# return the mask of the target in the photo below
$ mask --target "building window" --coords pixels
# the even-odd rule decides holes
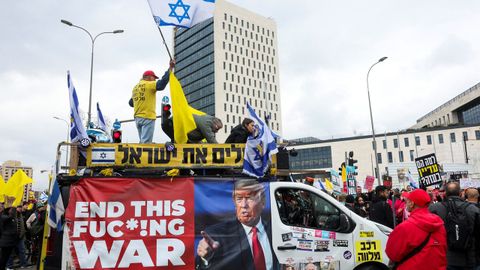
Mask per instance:
[[[404,141],[405,147],[409,147],[409,139],[408,138],[404,138]]]
[[[431,135],[427,135],[427,144],[430,145],[432,144],[432,139]]]
[[[440,144],[443,144],[444,142],[443,134],[438,134],[438,139]]]
[[[386,140],[384,140],[382,141],[383,145],[383,149],[386,149],[387,147],[387,145]]]
[[[415,136],[415,142],[416,146],[420,146],[420,137],[419,136]]]
[[[398,148],[398,139],[395,139],[393,140],[394,148]]]
[[[404,158],[403,151],[399,151],[399,162],[404,162]]]
[[[387,154],[388,160],[389,163],[393,163],[393,156],[392,152],[388,152]]]
[[[381,153],[377,153],[377,161],[379,164],[382,163],[382,157]]]
[[[475,132],[476,140],[480,140],[480,130],[476,130]]]
[[[456,138],[455,133],[450,133],[450,137],[451,143],[455,143],[456,142]]]
[[[469,140],[468,139],[468,134],[466,131],[462,133],[463,135],[464,142],[465,141]]]
[[[410,161],[412,161],[413,162],[415,157],[414,154],[414,150],[410,150]]]

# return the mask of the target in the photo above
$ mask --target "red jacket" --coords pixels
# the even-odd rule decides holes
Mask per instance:
[[[430,239],[424,248],[419,252],[398,266],[397,270],[414,269],[430,270],[445,269],[447,265],[446,256],[447,249],[446,234],[443,220],[436,215],[430,213],[427,207],[423,208],[418,208],[412,211],[409,218],[396,227],[389,236],[386,248],[386,252],[391,261],[398,262],[402,260],[410,251],[419,246],[427,237],[430,232],[431,234]]]

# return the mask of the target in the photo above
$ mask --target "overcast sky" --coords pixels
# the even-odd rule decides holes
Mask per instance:
[[[480,81],[480,37],[478,33],[480,1],[408,0],[397,1],[381,0],[310,0],[290,1],[268,0],[229,0],[234,3],[267,17],[272,17],[277,23],[281,97],[282,103],[283,137],[287,139],[312,136],[322,139],[371,134],[366,85],[366,77],[369,67],[383,56],[389,56],[386,61],[376,66],[370,74],[370,91],[376,131],[380,133],[405,129],[413,125],[417,119]],[[116,118],[123,120],[132,118],[132,110],[127,104],[132,89],[145,69],[152,69],[161,75],[167,67],[168,58],[153,20],[146,0],[30,0],[0,1],[0,87],[2,95],[0,99],[0,163],[9,160],[20,160],[23,164],[34,168],[34,190],[46,189],[48,176],[39,170],[49,170],[54,162],[57,143],[67,138],[67,124],[53,116],[68,119],[69,107],[66,71],[70,70],[79,98],[81,109],[85,114],[88,110],[91,42],[86,33],[78,29],[59,23],[62,18],[89,30],[92,34],[124,28],[124,34],[100,36],[95,43],[92,114],[96,115],[95,103],[99,102],[105,116],[112,122]],[[123,124],[124,141],[137,142],[138,138],[133,124]],[[158,124],[154,141],[163,142],[165,138]],[[171,28],[164,28],[167,43],[171,45]]]

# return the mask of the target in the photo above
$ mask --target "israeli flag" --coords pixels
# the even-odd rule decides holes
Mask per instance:
[[[176,26],[185,28],[189,28],[213,16],[215,4],[215,0],[148,0],[149,5],[155,21],[158,26]]]
[[[71,109],[71,113],[70,138],[71,142],[78,142],[84,139],[88,139],[88,136],[81,120],[79,112],[79,104],[78,99],[75,88],[71,79],[70,73],[71,72],[67,71],[67,80],[69,92],[70,105]]]
[[[61,193],[57,180],[55,179],[53,183],[53,185],[51,189],[51,195],[48,200],[48,207],[49,205],[48,214],[48,219],[47,221],[50,226],[57,229],[57,231],[61,231],[63,230],[62,225],[62,216],[65,212],[65,210]]]
[[[258,178],[264,176],[268,168],[268,164],[271,160],[271,156],[278,152],[277,146],[275,140],[275,136],[267,125],[256,114],[253,108],[247,102],[247,110],[250,118],[255,121],[255,126],[257,133],[256,135],[250,135],[247,140],[245,150],[244,158],[243,173]]]
[[[406,175],[406,179],[407,177],[410,186],[415,189],[418,189],[419,187],[418,181],[415,180],[409,170],[407,174]]]
[[[92,164],[114,164],[115,162],[115,148],[113,147],[93,147],[92,150]]]
[[[98,123],[98,128],[104,131],[108,130],[107,129],[105,120],[99,106],[99,104],[97,101],[97,107]]]

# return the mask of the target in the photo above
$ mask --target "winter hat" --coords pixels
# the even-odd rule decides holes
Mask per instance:
[[[427,207],[431,200],[430,197],[427,192],[422,189],[416,189],[408,193],[404,193],[403,196],[407,199],[408,199],[415,203],[414,204],[419,206],[420,207]]]

